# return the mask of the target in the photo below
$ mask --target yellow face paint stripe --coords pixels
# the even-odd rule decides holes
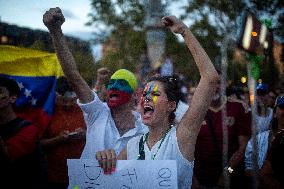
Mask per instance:
[[[154,96],[153,99],[154,106],[156,106],[157,102],[157,96]],[[156,84],[153,91],[155,94],[158,90],[158,84]]]
[[[154,106],[156,106],[157,102],[157,96],[154,96],[153,99]]]

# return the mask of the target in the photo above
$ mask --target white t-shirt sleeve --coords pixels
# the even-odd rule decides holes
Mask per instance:
[[[94,123],[100,114],[106,111],[109,111],[109,109],[107,105],[101,101],[95,92],[93,92],[94,96],[94,100],[88,103],[84,103],[86,104],[80,102],[78,98],[77,103],[81,109],[83,113],[84,117],[87,127],[88,128],[93,125],[94,125]]]

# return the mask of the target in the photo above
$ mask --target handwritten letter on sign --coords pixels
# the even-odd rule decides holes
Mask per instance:
[[[134,189],[154,188],[157,189],[177,189],[177,173],[176,162],[172,160],[121,160],[117,161],[116,171],[110,175],[104,175],[103,170],[99,166],[97,160],[83,159],[68,159],[67,161],[68,167],[69,185],[68,189]]]

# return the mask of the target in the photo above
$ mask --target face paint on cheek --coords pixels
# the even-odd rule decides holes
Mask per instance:
[[[157,102],[157,96],[154,96],[153,99],[154,106],[156,106]]]
[[[108,92],[107,90],[108,100],[107,98],[107,103],[110,108],[115,108],[123,104],[127,103],[131,99],[131,95],[128,93],[122,91],[114,90],[109,90]],[[115,94],[118,96],[115,98],[111,98],[109,97],[113,94]]]
[[[157,103],[157,97],[156,94],[153,98],[153,101],[155,107]],[[154,93],[155,94],[158,90],[158,84],[156,84],[153,91]]]

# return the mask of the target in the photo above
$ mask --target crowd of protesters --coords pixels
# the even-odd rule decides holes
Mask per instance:
[[[155,160],[177,160],[178,188],[208,189],[231,188],[284,188],[284,180],[282,172],[284,155],[284,93],[281,87],[277,90],[271,89],[268,85],[260,83],[256,88],[256,111],[254,123],[247,93],[239,87],[228,87],[225,94],[221,92],[220,81],[223,73],[218,74],[206,53],[185,24],[173,16],[162,18],[162,24],[173,32],[182,36],[197,65],[201,78],[197,86],[188,88],[183,80],[183,76],[179,74],[174,74],[174,67],[170,55],[166,57],[160,68],[151,73],[151,65],[145,52],[141,57],[138,78],[130,70],[120,69],[111,75],[107,68],[98,69],[96,82],[93,88],[88,85],[78,72],[76,64],[64,38],[61,27],[65,20],[60,8],[54,8],[46,12],[43,17],[43,21],[49,31],[60,63],[66,77],[57,80],[55,113],[49,126],[44,133],[39,137],[36,125],[17,116],[13,108],[20,90],[16,82],[6,77],[0,77],[0,152],[1,184],[10,188],[28,188],[61,189],[68,188],[67,159],[97,159],[105,174],[115,173],[116,159]],[[256,150],[253,143],[252,132],[254,128],[256,132]],[[257,166],[254,166],[253,155],[257,155]],[[146,76],[151,79],[141,82]],[[13,181],[17,177],[17,182]]]

